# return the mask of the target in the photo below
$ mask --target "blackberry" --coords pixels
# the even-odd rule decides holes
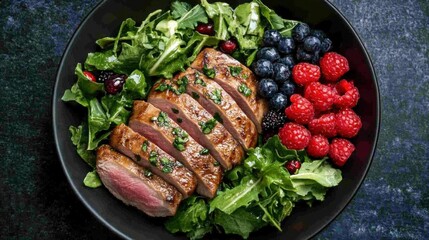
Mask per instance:
[[[273,132],[277,133],[280,128],[286,123],[287,119],[286,115],[283,111],[279,111],[271,110],[264,116],[262,123],[262,126],[263,132],[268,133],[273,133]]]
[[[103,83],[109,78],[113,75],[116,74],[112,71],[107,70],[103,71],[100,71],[98,74],[96,81],[99,83]]]

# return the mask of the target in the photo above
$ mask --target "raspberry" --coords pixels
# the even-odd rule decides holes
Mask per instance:
[[[280,129],[279,134],[279,136],[282,143],[284,145],[289,149],[300,150],[304,149],[308,144],[310,140],[311,136],[310,132],[303,126],[299,124],[293,123],[287,123]]]
[[[329,142],[327,138],[322,135],[316,135],[312,136],[306,149],[309,156],[313,157],[314,158],[321,158],[326,157],[329,151]]]
[[[295,65],[292,70],[292,77],[295,82],[296,83],[301,86],[303,86],[312,82],[317,82],[320,78],[321,75],[319,66],[307,63],[300,63],[296,65]]]
[[[360,97],[358,89],[355,87],[352,81],[350,81],[342,80],[336,84],[336,89],[338,93],[340,96],[335,100],[334,105],[339,108],[352,108],[356,106]]]
[[[334,164],[340,167],[344,165],[351,155],[354,150],[355,150],[355,146],[349,141],[345,139],[338,138],[334,138],[336,139],[333,139],[330,145],[329,154],[329,156]]]
[[[333,113],[329,113],[321,116],[317,119],[313,119],[308,125],[308,127],[310,131],[313,135],[317,135],[320,134],[328,138],[334,137],[337,135],[335,114]]]
[[[338,134],[343,137],[347,138],[351,138],[357,135],[357,134],[362,126],[362,123],[360,117],[352,110],[348,108],[344,109],[342,109],[335,115],[336,121],[336,129]]]
[[[314,115],[314,107],[309,101],[298,94],[293,94],[290,98],[290,100],[292,104],[288,107],[285,109],[285,113],[288,118],[296,122],[296,123],[303,124],[303,125],[307,124],[313,119]]]
[[[343,56],[337,53],[333,52],[328,52],[321,58],[320,63],[321,71],[325,79],[330,82],[334,82],[340,79],[345,73],[349,71],[349,67],[348,60]]]
[[[330,110],[336,99],[336,95],[334,91],[329,87],[320,83],[321,82],[313,82],[309,84],[308,84],[305,90],[304,97],[310,101],[313,105],[315,111],[321,112],[325,111]]]

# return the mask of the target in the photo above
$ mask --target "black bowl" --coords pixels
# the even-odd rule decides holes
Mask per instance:
[[[351,71],[347,77],[355,80],[355,84],[360,90],[361,98],[356,111],[362,118],[363,126],[361,132],[353,141],[357,149],[343,169],[343,180],[338,187],[331,189],[328,193],[324,202],[316,204],[312,207],[300,206],[294,209],[293,214],[282,223],[283,232],[279,232],[273,228],[266,228],[251,235],[251,238],[264,239],[304,239],[312,237],[326,226],[342,211],[352,198],[361,184],[370,166],[375,149],[379,130],[380,114],[380,102],[378,86],[374,70],[367,52],[357,34],[341,13],[327,1],[301,0],[272,0],[265,3],[283,17],[300,20],[308,23],[312,26],[326,31],[335,43],[335,50],[347,57],[351,67]],[[148,13],[160,8],[168,8],[170,1],[161,0],[135,1],[118,1],[108,0],[101,3],[89,14],[79,27],[70,41],[59,66],[53,97],[53,127],[57,150],[65,172],[72,187],[80,199],[96,217],[110,229],[122,237],[144,239],[167,239],[184,238],[169,234],[164,228],[161,219],[150,218],[136,209],[126,206],[114,197],[104,188],[90,189],[83,186],[82,181],[89,168],[78,156],[70,140],[70,135],[68,129],[69,125],[78,125],[86,115],[72,106],[61,101],[61,96],[76,80],[73,72],[77,63],[85,60],[87,53],[96,50],[95,41],[101,37],[114,35],[124,19],[130,17],[138,21],[143,20]],[[232,1],[232,7],[242,1]]]

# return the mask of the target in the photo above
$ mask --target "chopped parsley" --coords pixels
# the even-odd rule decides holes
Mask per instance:
[[[211,119],[206,122],[200,122],[199,124],[203,133],[206,134],[212,133],[211,132],[215,127],[217,123],[216,119],[212,118],[214,119]]]
[[[149,161],[151,165],[156,166],[157,166],[157,160],[159,155],[158,154],[156,151],[152,150],[149,155]]]
[[[162,92],[166,90],[171,88],[171,87],[170,85],[165,83],[164,81],[163,83],[162,83],[155,88],[156,91],[158,91]]]
[[[197,78],[194,82],[194,84],[203,86],[204,87],[208,86],[207,85],[201,78]]]
[[[179,95],[186,92],[187,86],[189,81],[187,77],[186,76],[176,81],[177,87],[178,85],[177,91],[178,95]]]
[[[213,117],[215,118],[213,119],[215,119],[222,124],[223,124],[223,120],[219,113],[217,112],[216,112]]]
[[[199,94],[195,92],[192,92],[192,97],[197,100],[200,98]]]
[[[242,68],[240,67],[233,66],[229,66],[229,70],[232,76],[234,77],[238,77],[242,71]]]
[[[149,145],[149,141],[147,140],[145,140],[142,145],[141,149],[143,152],[147,152],[147,149]]]
[[[176,149],[180,151],[184,151],[186,143],[189,141],[189,136],[183,129],[179,128],[173,128],[172,133],[175,137],[174,142],[173,140],[173,145]]]
[[[203,73],[210,78],[214,78],[216,74],[214,69],[212,68],[208,68],[206,64],[205,64],[203,68]]]
[[[151,177],[153,175],[151,171],[147,169],[144,169],[144,175],[147,177]]]
[[[205,148],[203,149],[198,153],[201,155],[208,155],[210,153],[209,149]]]
[[[162,157],[160,160],[162,167],[162,171],[165,173],[171,173],[173,171],[174,163],[172,161],[165,157]]]
[[[249,88],[248,87],[246,84],[242,83],[238,88],[238,91],[242,94],[247,97],[251,95],[252,94],[252,90]]]
[[[242,77],[244,79],[248,79],[249,75],[245,74],[243,74]]]
[[[164,112],[161,111],[156,119],[156,122],[158,126],[162,127],[164,126],[169,127],[170,125],[168,115]]]
[[[215,89],[215,90],[208,94],[209,98],[215,103],[219,105],[220,103],[221,105],[222,99],[222,94],[220,89]]]
[[[171,108],[172,112],[176,114],[180,113],[179,112],[179,110],[175,108]]]

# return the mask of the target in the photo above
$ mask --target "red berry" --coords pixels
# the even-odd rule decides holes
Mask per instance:
[[[104,82],[105,91],[109,94],[113,95],[122,91],[124,83],[125,83],[127,76],[123,74],[116,74],[111,76],[106,80]]]
[[[320,134],[328,138],[334,137],[337,135],[335,114],[333,113],[329,113],[321,116],[317,119],[313,119],[308,125],[310,132],[314,135]]]
[[[319,66],[307,63],[300,63],[296,65],[295,65],[292,70],[292,78],[298,85],[303,86],[308,84],[312,82],[317,82],[320,78],[321,74]]]
[[[314,117],[314,109],[313,105],[309,101],[298,94],[293,94],[290,98],[290,100],[292,104],[284,110],[287,117],[291,120],[295,121],[297,123],[302,124],[304,125],[309,123]]]
[[[199,23],[196,28],[196,31],[202,34],[208,35],[211,36],[215,35],[214,25],[210,23]]]
[[[355,87],[352,81],[341,80],[341,81],[337,83],[336,88],[337,91],[339,95],[339,97],[335,100],[334,105],[339,108],[352,108],[356,106],[360,97],[358,89]]]
[[[297,160],[293,160],[286,162],[285,167],[288,171],[290,174],[294,174],[300,169],[301,165],[301,163]]]
[[[329,151],[329,142],[327,138],[322,135],[316,135],[312,136],[306,149],[309,156],[313,157],[314,158],[321,158],[326,157]]]
[[[304,96],[307,99],[313,104],[314,108],[315,111],[320,112],[326,111],[330,109],[331,109],[332,105],[333,105],[337,95],[335,93],[331,88],[318,82],[313,82],[309,84],[308,84],[305,90]]]
[[[330,145],[329,152],[329,156],[334,164],[340,167],[343,166],[350,157],[352,153],[355,149],[355,146],[349,141],[345,139],[338,138],[334,138],[336,139],[333,139]]]
[[[96,82],[96,78],[91,72],[87,71],[83,71],[83,73],[85,76],[85,77],[94,82]]]
[[[289,149],[300,150],[304,149],[308,144],[310,140],[311,136],[310,132],[303,126],[295,123],[287,123],[280,129],[279,134],[279,136],[282,143],[284,145]]]
[[[346,108],[347,109],[342,109],[335,115],[336,121],[336,129],[338,134],[343,137],[347,138],[351,138],[357,135],[357,134],[362,126],[362,123],[360,118],[352,109]]]
[[[328,52],[321,58],[320,63],[321,71],[325,79],[330,82],[334,82],[339,80],[343,75],[349,71],[349,67],[348,60],[343,56],[337,53],[333,52]]]
[[[225,41],[221,41],[219,44],[220,50],[225,53],[227,54],[231,54],[237,49],[238,45],[238,43],[233,39],[232,39]]]

